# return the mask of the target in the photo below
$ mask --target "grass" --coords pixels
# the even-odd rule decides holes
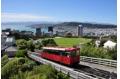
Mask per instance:
[[[73,45],[84,44],[90,41],[91,41],[91,39],[81,38],[53,38],[57,44],[57,45],[65,47],[72,47]]]

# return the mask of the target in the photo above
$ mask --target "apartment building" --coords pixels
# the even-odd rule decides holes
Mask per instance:
[[[67,22],[65,23],[58,24],[54,27],[53,32],[53,34],[56,34],[60,36],[64,36],[68,33],[71,33],[73,37],[74,36],[101,36],[102,34],[102,36],[117,35],[117,27],[114,25],[99,24],[84,23],[69,22]]]
[[[83,36],[102,36],[100,35],[104,36],[115,35],[117,35],[117,28],[90,28],[84,27],[83,30]]]

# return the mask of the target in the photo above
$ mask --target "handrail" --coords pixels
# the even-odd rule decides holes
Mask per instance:
[[[117,61],[116,60],[112,60],[99,58],[90,57],[84,56],[80,56],[80,61],[88,62],[91,63],[103,65],[113,67],[117,67]]]
[[[80,72],[74,71],[74,69],[70,69],[70,68],[59,65],[56,64],[42,58],[34,54],[30,53],[28,53],[28,56],[33,59],[44,64],[49,64],[53,66],[56,70],[61,71],[66,74],[68,74],[69,72],[70,77],[74,79],[97,79],[95,78]]]

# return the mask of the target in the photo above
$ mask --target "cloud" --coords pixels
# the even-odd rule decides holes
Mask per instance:
[[[15,22],[28,21],[49,21],[53,19],[53,17],[47,16],[42,16],[30,14],[16,13],[2,13],[2,14],[1,18],[2,16],[1,21],[4,22]]]

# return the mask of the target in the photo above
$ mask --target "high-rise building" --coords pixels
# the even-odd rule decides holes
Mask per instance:
[[[51,26],[48,27],[48,32],[53,32],[53,27]]]
[[[36,36],[40,36],[41,34],[41,28],[36,28]]]
[[[83,27],[84,26],[80,25],[78,27],[78,36],[83,36]]]

